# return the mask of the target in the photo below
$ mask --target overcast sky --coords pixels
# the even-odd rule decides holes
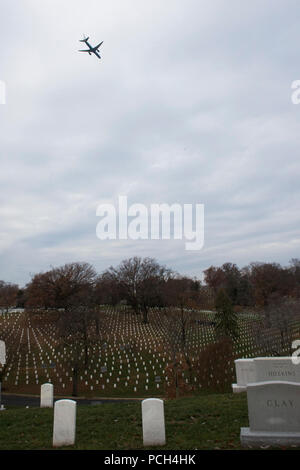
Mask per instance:
[[[0,10],[0,79],[6,83],[6,105],[0,105],[0,279],[25,285],[33,274],[71,261],[89,261],[99,272],[131,256],[150,256],[184,274],[201,277],[203,269],[229,261],[241,267],[253,261],[273,261],[287,265],[292,257],[300,257],[300,159],[300,106],[291,102],[291,83],[300,78],[300,2],[295,0],[91,0],[87,3],[75,0],[2,0]],[[205,205],[205,245],[201,251],[185,251],[185,240],[129,240],[101,241],[96,237],[97,207],[102,202],[116,202],[119,195],[127,195],[129,204],[184,203]],[[101,50],[102,59],[78,52],[84,44],[77,42],[84,34],[89,35],[92,46],[104,40]]]

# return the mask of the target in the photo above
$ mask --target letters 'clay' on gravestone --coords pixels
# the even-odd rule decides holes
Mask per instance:
[[[0,340],[0,365],[4,365],[6,362],[6,349],[5,342],[2,340]]]
[[[248,414],[250,428],[241,428],[241,445],[247,447],[258,447],[268,445],[284,446],[291,445],[300,445],[300,384],[292,382],[280,381],[275,381],[271,382],[260,382],[247,385]]]
[[[165,432],[164,403],[163,400],[154,398],[150,398],[142,401],[142,415],[143,437],[143,442],[144,446],[148,446],[165,445],[166,441]]]
[[[48,383],[44,383],[46,384],[41,385],[40,400],[40,407],[53,407],[53,384]]]
[[[75,445],[76,423],[76,402],[72,400],[64,399],[55,402],[54,409],[54,415],[53,438],[53,447]]]

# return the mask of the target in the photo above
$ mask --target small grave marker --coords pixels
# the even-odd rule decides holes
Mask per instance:
[[[41,408],[48,407],[52,408],[53,406],[53,384],[49,383],[44,383],[46,384],[41,385],[40,399],[40,406]]]
[[[156,446],[165,445],[166,442],[165,433],[164,403],[162,399],[150,398],[142,401],[142,416],[143,436],[143,440],[144,446]]]
[[[55,402],[54,409],[54,415],[53,438],[53,445],[54,447],[74,445],[75,441],[76,427],[76,402],[72,400],[64,399],[66,400],[60,400]]]

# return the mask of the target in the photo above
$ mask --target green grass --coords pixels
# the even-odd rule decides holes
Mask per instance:
[[[160,448],[165,450],[236,449],[240,449],[240,427],[248,426],[247,400],[245,394],[217,394],[165,401],[166,436],[167,444]],[[144,449],[142,439],[141,403],[122,403],[82,406],[77,406],[76,445],[67,449],[103,450],[131,450]],[[52,449],[53,414],[53,409],[28,408],[10,408],[0,414],[0,450]]]

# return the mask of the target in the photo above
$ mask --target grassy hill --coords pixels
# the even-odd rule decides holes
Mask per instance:
[[[165,415],[167,444],[161,450],[240,449],[240,427],[248,426],[247,402],[245,394],[213,394],[189,398],[183,398],[176,400],[169,400],[165,402]],[[82,406],[77,407],[76,445],[71,449],[102,450],[131,450],[144,449],[142,439],[141,403],[116,403],[109,404]],[[0,442],[0,450],[33,449],[52,449],[53,410],[36,408],[11,408],[1,413]]]

